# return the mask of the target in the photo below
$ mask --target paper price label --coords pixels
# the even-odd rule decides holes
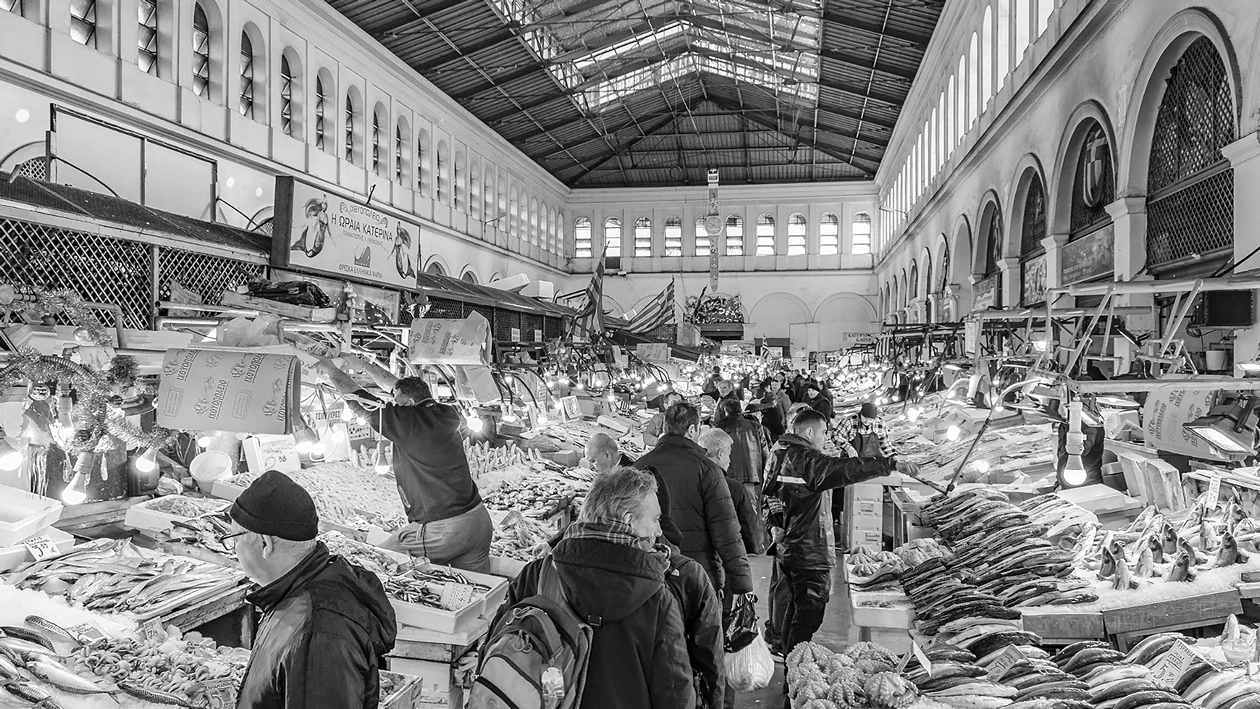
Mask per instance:
[[[912,641],[912,651],[914,655],[926,672],[930,678],[933,674],[932,665],[930,660],[922,649],[917,643]]]
[[[472,585],[457,583],[447,583],[443,587],[440,597],[440,603],[449,610],[460,610],[473,603],[477,596],[477,589]]]
[[[1014,665],[1026,658],[1018,646],[1008,646],[998,658],[993,663],[990,667],[988,674],[988,678],[990,682],[999,682],[1010,670]]]
[[[235,681],[229,676],[203,682],[202,685],[211,709],[232,709],[236,704],[237,687]]]
[[[41,560],[57,553],[57,550],[53,542],[47,536],[37,536],[25,540],[23,544],[34,558],[36,560]]]
[[[101,629],[92,623],[86,622],[66,629],[75,637],[92,641],[102,639],[106,636]]]
[[[1205,507],[1209,510],[1213,509],[1218,505],[1221,485],[1221,477],[1218,475],[1212,475],[1209,484],[1205,499]]]
[[[160,621],[156,620],[150,620],[143,623],[140,627],[140,629],[146,641],[150,643],[159,644],[166,641],[167,634]]]
[[[1152,666],[1151,679],[1157,683],[1167,686],[1174,686],[1198,656],[1197,652],[1189,645],[1183,641],[1179,641]]]

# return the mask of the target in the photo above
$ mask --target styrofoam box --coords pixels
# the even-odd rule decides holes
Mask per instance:
[[[50,526],[60,518],[63,506],[60,501],[15,488],[0,485],[0,548],[9,547],[16,545]]]
[[[173,522],[181,522],[188,521],[189,517],[162,512],[151,508],[150,505],[163,498],[156,498],[129,507],[123,521],[124,525],[133,529],[157,532],[165,531],[171,528]],[[223,505],[227,506],[228,502],[224,501]]]
[[[852,611],[852,624],[859,627],[876,628],[907,629],[911,626],[916,616],[913,606],[909,605],[894,606],[890,608],[854,605]]]
[[[213,481],[210,485],[209,494],[218,498],[230,501],[234,501],[244,492],[245,488],[240,486],[229,483],[221,479]]]
[[[0,549],[0,571],[10,571],[27,562],[34,561],[34,557],[26,546],[20,543],[16,545]],[[63,553],[75,546],[75,540],[73,536],[55,528],[49,527],[32,535],[26,539],[42,536],[49,538],[58,553]]]
[[[876,549],[882,549],[883,541],[883,536],[881,531],[877,530],[852,530],[849,536],[848,542],[850,547],[866,545]]]
[[[424,701],[431,697],[448,694],[451,690],[453,669],[451,665],[445,663],[387,656],[388,670],[395,673],[417,678],[421,682],[416,695],[420,700]]]
[[[507,597],[508,581],[501,577],[460,570],[461,573],[475,583],[487,586],[491,589],[480,598],[464,608],[457,611],[433,608],[419,604],[405,602],[391,599],[391,604],[394,608],[398,624],[453,634],[489,613],[493,614]]]

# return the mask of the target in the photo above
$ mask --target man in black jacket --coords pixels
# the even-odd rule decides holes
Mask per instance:
[[[821,452],[827,431],[827,421],[821,413],[808,408],[798,413],[793,421],[792,432],[782,436],[772,449],[764,487],[766,520],[777,548],[776,568],[789,590],[789,601],[784,608],[778,608],[779,617],[774,624],[779,636],[777,649],[787,653],[798,644],[810,640],[821,625],[831,590],[831,571],[835,564],[831,497],[833,490],[881,476],[903,466],[885,458],[856,459],[831,457]],[[912,473],[911,465],[903,468]]]
[[[699,432],[699,411],[690,403],[679,403],[667,410],[665,418],[666,435],[662,436],[656,448],[640,458],[634,465],[641,469],[655,468],[670,491],[670,516],[682,534],[681,551],[705,567],[718,590],[728,596],[750,594],[753,590],[750,568],[741,538],[735,509],[722,470],[708,458],[705,450],[694,441]]]
[[[318,514],[309,494],[284,474],[269,470],[244,491],[231,506],[232,532],[223,537],[224,544],[235,549],[244,573],[258,585],[246,599],[263,613],[238,696],[237,709],[300,709],[308,707],[337,707],[341,709],[376,709],[379,705],[379,673],[384,657],[394,646],[397,626],[394,611],[377,576],[338,557],[332,557],[323,542],[317,542]]]

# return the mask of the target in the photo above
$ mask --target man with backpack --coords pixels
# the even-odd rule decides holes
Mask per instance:
[[[599,476],[591,487],[579,517],[550,556],[530,563],[510,585],[507,602],[492,626],[477,679],[469,694],[468,709],[532,706],[565,709],[691,709],[697,705],[682,610],[665,579],[670,566],[668,554],[656,549],[661,511],[656,494],[656,480],[651,474],[630,468],[620,468]]]

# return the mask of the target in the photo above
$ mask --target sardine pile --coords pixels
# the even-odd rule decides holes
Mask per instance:
[[[494,556],[515,559],[519,561],[533,561],[531,550],[540,543],[549,541],[556,533],[545,524],[529,518],[518,512],[511,512],[496,524],[490,552]]]
[[[229,504],[224,501],[216,499],[194,498],[182,495],[172,495],[162,497],[143,503],[144,507],[151,510],[180,517],[192,518],[221,511]]]
[[[141,621],[169,614],[191,600],[211,595],[218,590],[225,591],[245,581],[241,573],[218,566],[139,549],[126,540],[104,539],[77,546],[67,552],[23,565],[5,576],[5,582],[18,588],[43,590],[47,594],[64,596],[70,603],[95,611],[128,612]]]
[[[483,492],[483,499],[488,509],[503,511],[515,511],[532,516],[542,518],[550,517],[570,505],[576,496],[583,492],[583,488],[572,482],[562,480],[554,476],[537,473],[527,473],[522,475],[506,477],[497,485]]]
[[[389,532],[395,531],[407,523],[395,480],[392,476],[381,476],[348,463],[327,463],[286,474],[310,493],[315,502],[321,520],[356,529],[365,529],[368,524],[374,524]],[[251,474],[240,474],[227,479],[230,484],[247,488],[259,476]]]

